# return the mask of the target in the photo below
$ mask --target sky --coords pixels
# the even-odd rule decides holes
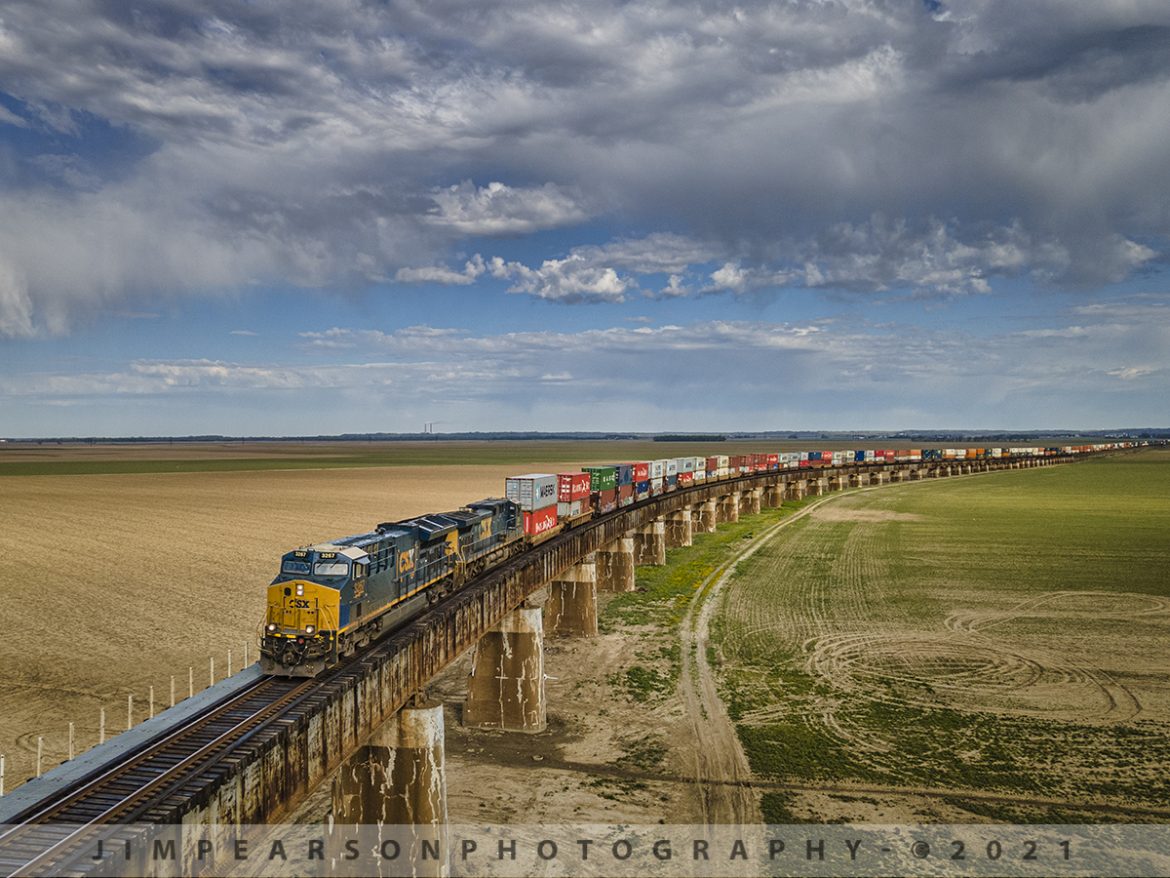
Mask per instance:
[[[828,430],[1109,428],[1170,425],[1170,5],[1163,0],[966,0],[794,0],[776,3],[456,0],[252,0],[0,0],[0,436],[271,435],[474,430]]]

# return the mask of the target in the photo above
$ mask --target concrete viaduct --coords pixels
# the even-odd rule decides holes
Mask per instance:
[[[666,548],[690,546],[693,533],[714,532],[718,525],[767,507],[851,488],[1068,462],[1067,456],[1012,460],[948,461],[777,471],[703,484],[624,509],[558,536],[476,579],[405,627],[371,646],[263,731],[174,801],[169,814],[152,814],[152,818],[192,829],[275,822],[292,811],[321,781],[333,775],[333,813],[336,824],[443,824],[446,820],[443,707],[423,698],[427,683],[469,649],[476,647],[462,716],[466,725],[524,733],[544,730],[547,721],[543,652],[546,636],[597,636],[597,592],[634,590],[636,566],[665,564]],[[39,780],[22,788],[34,794]]]

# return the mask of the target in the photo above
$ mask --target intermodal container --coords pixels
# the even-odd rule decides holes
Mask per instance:
[[[632,464],[615,464],[614,468],[616,471],[616,484],[619,488],[623,485],[629,485],[633,484],[634,478],[634,469]]]
[[[678,474],[676,473],[667,475],[664,481],[665,483],[665,490],[668,492],[674,491],[677,487]]]
[[[631,464],[634,470],[634,483],[646,482],[651,478],[650,471],[650,462],[635,462]]]
[[[582,500],[587,500],[591,491],[591,474],[584,472],[578,473],[558,473],[558,493],[557,498],[559,503],[569,503]]]
[[[551,474],[528,474],[506,478],[506,498],[515,503],[523,510],[531,511],[556,505],[558,492],[558,476]]]
[[[650,490],[651,496],[656,497],[662,495],[665,490],[665,479],[661,478],[652,478],[650,481]]]
[[[679,473],[686,472],[693,472],[695,468],[695,458],[691,457],[683,457],[677,459],[677,470]]]
[[[649,480],[644,480],[635,483],[635,496],[638,501],[649,496],[651,484]]]
[[[582,472],[591,474],[591,492],[615,490],[617,486],[617,472],[614,466],[592,466],[590,467],[582,467]]]
[[[767,470],[772,471],[777,471],[780,467],[780,457],[779,453],[770,453],[766,455]]]
[[[657,459],[650,462],[650,480],[661,479],[665,477],[665,459]]]
[[[634,504],[634,489],[633,482],[618,486],[617,493],[619,507],[624,507]]]
[[[672,476],[676,476],[679,470],[678,467],[678,459],[667,459],[665,462],[665,476],[668,478]]]
[[[557,514],[560,521],[572,520],[591,510],[588,504],[588,492],[585,499],[577,499],[570,502],[558,502],[557,507]]]
[[[525,534],[531,536],[538,536],[555,529],[558,522],[558,510],[555,501],[552,505],[533,510],[523,510],[523,529]]]
[[[697,483],[706,481],[706,476],[705,463],[702,458],[699,458],[700,463],[693,473],[693,480]]]
[[[863,463],[866,459],[866,452],[863,450],[855,450],[854,453],[854,462],[861,462]]]
[[[719,458],[716,456],[711,456],[706,458],[705,465],[708,478],[717,478],[719,473]]]
[[[822,457],[822,452],[818,451],[811,451],[807,453],[807,460],[814,462],[819,462]]]
[[[600,491],[591,493],[591,504],[596,513],[602,514],[614,511],[617,507],[616,488],[612,488]]]
[[[685,471],[677,474],[677,483],[678,487],[689,487],[693,485],[694,481],[694,471]]]

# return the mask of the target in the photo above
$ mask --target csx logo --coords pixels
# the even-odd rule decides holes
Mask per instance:
[[[296,609],[306,609],[310,607],[310,602],[305,599],[300,599],[294,598],[289,601],[289,606]]]

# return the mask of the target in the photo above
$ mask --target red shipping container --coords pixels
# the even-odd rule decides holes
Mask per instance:
[[[591,475],[587,472],[558,474],[558,502],[565,503],[570,503],[574,501],[588,499],[590,493]]]
[[[691,472],[679,472],[677,475],[677,485],[681,487],[684,486],[689,486],[693,485],[693,478],[694,474],[692,470]]]
[[[557,525],[557,505],[552,505],[543,509],[532,511],[523,510],[523,527],[525,535],[537,536],[553,530]]]
[[[718,457],[713,456],[706,458],[706,472],[710,474],[713,473],[717,473],[719,468],[719,461]]]
[[[650,478],[650,466],[649,462],[634,462],[630,464],[633,468],[633,480],[635,483],[648,481]]]
[[[602,514],[614,511],[617,507],[617,494],[616,489],[610,489],[605,491],[595,492],[592,496],[592,500],[595,512]]]
[[[634,488],[633,484],[620,485],[617,492],[618,505],[622,507],[632,505],[634,501]]]
[[[766,461],[769,470],[774,470],[779,468],[779,453],[766,454]]]

